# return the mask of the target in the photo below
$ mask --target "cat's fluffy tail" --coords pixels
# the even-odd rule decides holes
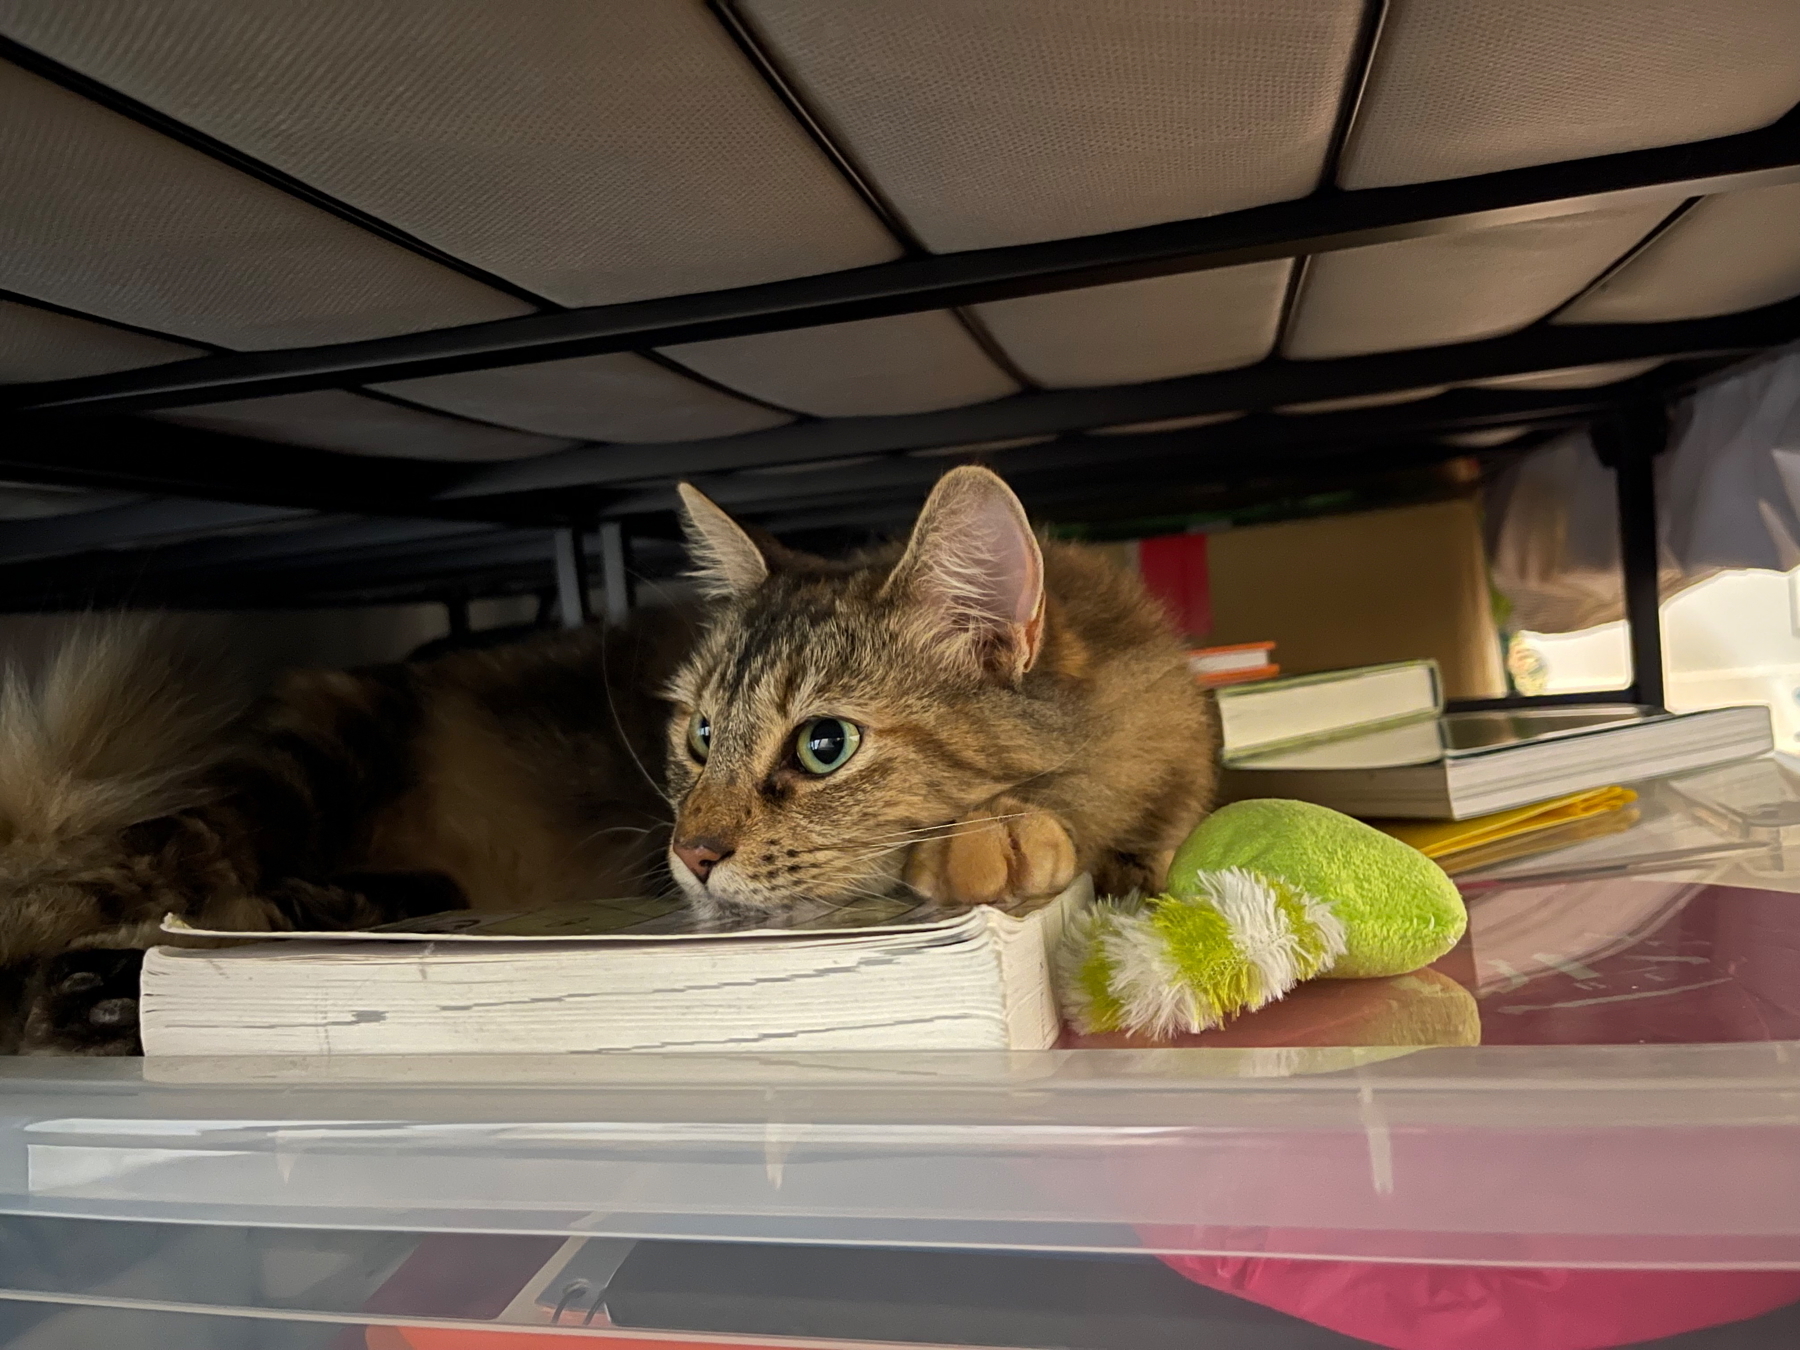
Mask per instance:
[[[115,838],[121,830],[191,806],[202,790],[204,774],[223,751],[226,730],[243,706],[241,681],[177,623],[131,617],[87,620],[76,628],[35,679],[15,664],[0,675],[0,850],[14,866],[0,868],[0,881],[21,864],[53,862],[50,855]]]

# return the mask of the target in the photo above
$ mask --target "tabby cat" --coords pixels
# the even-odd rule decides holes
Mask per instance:
[[[1172,849],[1210,805],[1218,743],[1213,707],[1188,676],[1183,652],[1139,582],[1090,549],[1038,542],[1012,492],[986,469],[960,468],[940,480],[905,546],[837,563],[795,553],[738,525],[702,494],[683,486],[684,515],[703,603],[697,611],[641,611],[631,622],[392,667],[295,673],[253,705],[161,625],[114,623],[72,641],[34,686],[13,674],[0,698],[0,982],[11,1008],[2,1049],[31,1052],[136,1053],[136,968],[167,913],[200,927],[274,929],[360,926],[449,907],[508,908],[675,885],[703,910],[776,913],[799,897],[828,903],[908,888],[953,905],[1053,894],[1084,869],[1106,890],[1158,885]]]

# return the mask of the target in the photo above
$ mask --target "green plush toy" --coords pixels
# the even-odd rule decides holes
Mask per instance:
[[[1155,1035],[1205,1030],[1273,1001],[1306,979],[1397,976],[1422,968],[1452,949],[1465,930],[1467,917],[1459,892],[1441,868],[1412,847],[1343,814],[1308,803],[1271,799],[1243,801],[1220,809],[1199,826],[1175,855],[1165,896],[1101,902],[1073,922],[1060,958],[1059,984],[1064,1013],[1080,1032],[1124,1031]]]

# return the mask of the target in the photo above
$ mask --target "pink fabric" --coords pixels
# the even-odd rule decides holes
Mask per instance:
[[[1271,1258],[1165,1255],[1161,1259],[1191,1280],[1392,1350],[1607,1350],[1757,1316],[1800,1300],[1800,1271],[1668,1271],[1582,1270],[1389,1264]]]

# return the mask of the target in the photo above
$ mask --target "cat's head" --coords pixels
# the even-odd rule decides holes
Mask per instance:
[[[1043,559],[1019,501],[996,475],[967,466],[950,472],[934,489],[904,549],[842,564],[799,555],[751,535],[691,486],[681,489],[690,548],[712,611],[698,648],[672,683],[668,790],[678,814],[669,858],[674,877],[699,906],[773,912],[800,898],[832,903],[896,891],[910,846],[1052,764],[1059,729],[1046,724],[1044,705],[1020,692],[1044,642]]]

